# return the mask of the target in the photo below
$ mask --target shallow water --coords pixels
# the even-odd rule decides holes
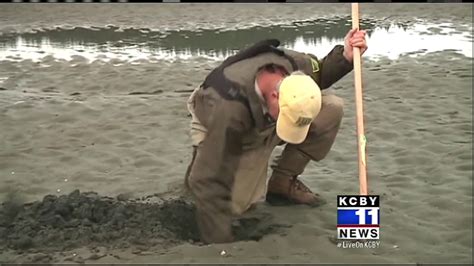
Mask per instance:
[[[0,60],[21,60],[30,59],[38,61],[47,56],[52,56],[57,59],[71,60],[77,56],[83,57],[90,61],[99,60],[108,61],[112,59],[123,61],[150,60],[174,60],[178,59],[193,60],[200,57],[212,60],[222,60],[242,48],[262,39],[269,38],[278,38],[284,47],[298,51],[312,53],[322,58],[337,44],[342,44],[344,36],[352,25],[349,17],[337,17],[332,19],[320,19],[267,27],[255,27],[238,30],[215,30],[171,31],[159,32],[148,29],[122,29],[112,26],[105,28],[81,28],[65,29],[61,28],[20,34],[6,34],[0,37]],[[370,47],[364,57],[374,60],[384,57],[395,59],[405,54],[416,56],[428,53],[448,50],[472,58],[472,26],[448,23],[438,24],[419,22],[413,25],[393,24],[381,26],[374,20],[363,20],[360,27],[368,31],[367,41]]]

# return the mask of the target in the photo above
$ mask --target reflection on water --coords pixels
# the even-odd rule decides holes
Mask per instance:
[[[82,56],[92,61],[98,59],[106,61],[112,59],[131,61],[142,59],[153,61],[160,60],[192,59],[199,57],[215,60],[221,60],[242,48],[264,38],[276,38],[280,40],[284,47],[298,51],[312,53],[320,57],[324,56],[337,44],[342,44],[344,36],[350,28],[350,18],[336,18],[332,20],[322,20],[308,21],[270,27],[256,27],[248,29],[232,31],[201,30],[193,31],[153,32],[146,29],[129,29],[121,30],[112,26],[105,28],[84,28],[62,29],[35,32],[18,35],[13,34],[0,36],[0,60],[16,60],[31,59],[36,61],[49,55],[59,59],[71,60],[73,56]],[[378,27],[375,21],[363,20],[360,27],[368,31],[368,43],[370,47],[365,56],[375,60],[380,57],[395,59],[403,54],[419,55],[424,53],[447,50],[451,50],[472,58],[472,26],[466,26],[461,31],[459,25],[443,24],[418,24],[409,27],[402,25],[392,25],[384,27]]]

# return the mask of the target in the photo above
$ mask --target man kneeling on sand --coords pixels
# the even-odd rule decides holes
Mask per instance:
[[[271,194],[286,198],[296,204],[320,205],[323,200],[297,179],[311,159],[318,162],[327,155],[334,141],[340,125],[343,114],[343,101],[337,96],[321,93],[352,70],[353,47],[359,47],[363,54],[367,48],[364,31],[350,30],[345,38],[344,45],[336,45],[328,55],[319,61],[316,56],[278,48],[279,40],[268,40],[262,41],[228,58],[208,75],[202,84],[192,94],[188,101],[188,108],[192,116],[191,135],[193,142],[193,157],[186,174],[186,186],[192,193],[195,199],[197,210],[197,221],[202,241],[208,243],[229,242],[233,241],[232,220],[235,215],[240,215]],[[273,172],[268,180],[267,175],[268,161],[273,150],[278,145],[285,145],[283,152],[272,166]]]

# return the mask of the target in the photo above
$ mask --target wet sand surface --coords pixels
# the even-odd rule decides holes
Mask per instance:
[[[217,50],[233,50],[257,40],[263,33],[271,35],[268,26],[277,24],[284,25],[321,18],[337,21],[351,13],[348,5],[234,5],[231,11],[219,5],[168,5],[164,8],[146,5],[74,7],[63,5],[48,9],[33,5],[7,5],[0,10],[0,50],[15,46],[18,36],[30,40],[25,46],[33,44],[35,39],[50,38],[53,47],[72,47],[67,40],[72,36],[98,50],[105,43],[107,48],[123,42],[132,36],[127,47],[142,43],[150,49],[192,50],[190,58],[134,58],[130,61],[110,55],[91,61],[85,56],[74,55],[66,60],[46,54],[38,60],[21,55],[0,60],[0,203],[0,262],[149,263],[153,262],[316,263],[472,263],[472,49],[467,55],[456,47],[433,51],[409,51],[397,56],[365,58],[363,66],[369,185],[371,193],[381,195],[381,246],[376,249],[341,249],[331,241],[336,232],[336,195],[358,193],[354,92],[352,73],[334,85],[329,91],[343,98],[346,104],[342,127],[331,152],[324,161],[310,163],[301,178],[329,202],[317,208],[302,206],[273,206],[262,204],[234,223],[238,241],[230,244],[206,245],[200,244],[193,218],[194,208],[182,188],[184,175],[191,153],[186,105],[187,96],[220,61],[195,55],[199,49],[204,54],[212,54],[210,42],[216,29],[251,28],[240,32],[240,43],[231,40],[232,35],[224,35],[216,44]],[[396,22],[405,27],[419,23],[451,23],[452,33],[461,32],[472,46],[472,29],[464,25],[472,23],[472,5],[367,5],[361,6],[367,28]],[[104,34],[107,24],[119,28],[151,29],[165,36],[154,48],[149,31],[134,38],[135,31],[122,33],[114,31],[98,40],[96,36],[87,41],[92,25]],[[350,26],[335,23],[337,30],[318,33],[337,41]],[[275,26],[271,29],[289,44],[301,36]],[[188,39],[200,39],[197,28],[207,29],[200,44]],[[88,28],[82,36],[77,29],[67,33],[68,26]],[[187,38],[172,32],[177,29],[186,30]],[[430,30],[431,34],[442,32],[441,26]],[[106,8],[109,16],[99,16]],[[60,26],[57,35],[51,30]],[[44,29],[35,35],[33,29]]]
[[[37,253],[30,258],[36,262],[50,262],[56,258],[50,252],[62,251],[63,261],[70,261],[80,263],[89,260],[95,260],[109,255],[108,250],[131,249],[132,254],[146,255],[158,250],[163,250],[186,243],[202,245],[195,220],[195,209],[193,204],[184,198],[172,199],[163,199],[157,195],[153,195],[136,199],[130,199],[129,195],[121,194],[114,198],[101,196],[93,192],[81,193],[78,189],[67,195],[46,195],[43,200],[22,205],[13,194],[4,205],[0,213],[2,243],[0,247]],[[257,241],[267,234],[276,233],[282,228],[287,226],[269,223],[270,216],[255,216],[237,219],[233,225],[236,241]],[[83,247],[88,247],[90,254],[77,253],[73,250]],[[111,254],[116,258],[120,258],[120,254]]]
[[[180,30],[213,29],[225,29],[229,30],[257,26],[269,26],[279,24],[287,24],[292,21],[300,21],[339,16],[350,16],[350,5],[337,3],[315,4],[307,3],[269,4],[231,4],[227,5],[215,4],[184,4],[178,5],[169,3],[166,7],[143,3],[141,4],[122,4],[118,6],[114,4],[85,4],[78,8],[74,5],[64,4],[55,4],[55,7],[40,5],[25,7],[18,5],[4,6],[0,12],[2,25],[0,28],[2,32],[28,32],[33,30],[50,29],[58,27],[66,28],[71,27],[103,27],[109,25],[125,28],[139,28],[165,31]],[[364,4],[361,8],[365,19],[375,18],[382,24],[389,24],[393,22],[408,23],[412,24],[419,20],[425,20],[438,23],[455,21],[471,22],[472,12],[471,4],[458,4],[453,9],[453,4],[435,4],[430,7],[420,4],[395,3],[388,7],[384,4]],[[38,20],[38,15],[45,17]]]

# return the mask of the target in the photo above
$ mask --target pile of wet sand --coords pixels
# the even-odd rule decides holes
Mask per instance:
[[[63,251],[86,246],[98,246],[110,248],[127,248],[132,246],[144,249],[152,247],[165,248],[188,242],[201,245],[198,229],[195,220],[195,206],[184,198],[170,199],[161,199],[157,202],[151,203],[145,198],[130,200],[100,196],[94,192],[81,193],[78,189],[68,195],[47,195],[40,201],[21,205],[12,200],[7,201],[0,206],[0,250],[5,249],[24,250],[40,252],[55,251]],[[237,240],[259,240],[263,235],[275,232],[279,226],[275,225],[259,226],[260,221],[257,217],[237,220],[233,227]]]

